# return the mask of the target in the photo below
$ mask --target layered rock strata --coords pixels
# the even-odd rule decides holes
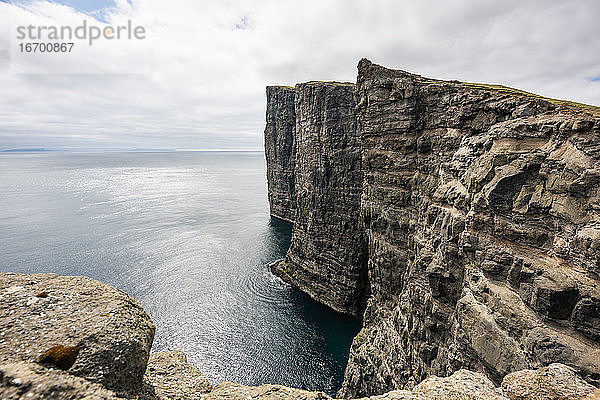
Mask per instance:
[[[573,366],[593,382],[600,380],[600,311],[600,281],[598,277],[600,151],[600,121],[586,114],[569,111],[544,100],[473,88],[456,82],[435,81],[401,71],[390,70],[363,60],[359,65],[357,88],[357,126],[362,136],[364,176],[362,214],[369,247],[369,279],[371,294],[363,328],[353,344],[343,391],[344,395],[373,394],[399,387],[410,386],[429,375],[447,375],[460,368],[483,371],[498,383],[508,372],[560,362]]]
[[[525,368],[538,368],[558,361],[571,366],[597,385],[600,378],[600,214],[600,120],[588,113],[519,92],[424,78],[413,74],[388,69],[361,60],[356,89],[356,130],[361,144],[363,185],[359,219],[352,224],[363,232],[339,249],[338,257],[367,244],[368,273],[364,293],[369,293],[362,329],[353,342],[341,397],[354,397],[380,394],[390,390],[412,387],[430,375],[447,376],[462,368],[481,371],[498,384],[506,374]],[[294,264],[285,267],[303,283],[299,288],[309,287],[314,279],[323,291],[339,292],[339,286],[323,280],[333,270],[343,273],[335,256],[312,263],[308,258],[322,253],[318,243],[302,233],[306,228],[300,223],[293,234],[311,248]],[[319,169],[308,150],[297,149],[295,171]],[[297,214],[331,213],[332,203],[313,202],[297,208]],[[329,217],[311,221],[312,231],[332,232]],[[309,113],[315,109],[297,107],[296,114]],[[287,259],[292,259],[300,246],[289,250]],[[305,210],[308,205],[319,206],[327,210]],[[321,147],[336,146],[335,142],[321,142]],[[329,188],[311,189],[324,192]]]
[[[297,85],[294,91],[295,117],[294,160],[295,204],[296,212],[290,247],[284,261],[274,266],[274,272],[315,299],[343,313],[359,315],[364,297],[366,271],[366,252],[359,223],[362,182],[361,151],[360,139],[357,133],[354,112],[354,85],[334,82],[310,82]],[[269,174],[274,175],[283,167],[279,158],[270,157],[273,138],[267,134],[265,140]],[[272,214],[277,216],[280,207],[271,203]],[[271,132],[271,123],[267,123],[266,132]],[[281,90],[274,87],[268,91]]]

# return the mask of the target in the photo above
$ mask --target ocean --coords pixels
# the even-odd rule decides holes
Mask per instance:
[[[157,327],[153,351],[182,350],[212,383],[228,380],[249,385],[273,383],[334,394],[341,384],[351,342],[360,327],[359,321],[339,314],[317,303],[272,275],[268,263],[283,257],[289,245],[291,224],[269,217],[264,154],[245,152],[132,152],[86,153],[41,152],[37,153],[0,153],[0,270],[25,273],[49,272],[67,275],[84,275],[119,288],[136,298],[150,315]]]

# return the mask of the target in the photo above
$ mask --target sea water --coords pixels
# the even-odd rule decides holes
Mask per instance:
[[[291,224],[269,217],[266,189],[264,154],[238,152],[0,153],[0,270],[25,273],[50,272],[67,275],[85,275],[121,289],[136,298],[150,315],[157,328],[152,351],[182,350],[212,383],[228,380],[250,385],[274,383],[333,394],[340,387],[351,341],[360,327],[357,320],[340,315],[317,303],[272,275],[268,263],[283,257],[289,245]]]

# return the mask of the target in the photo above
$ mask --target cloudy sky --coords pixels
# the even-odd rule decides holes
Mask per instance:
[[[437,0],[294,0],[176,0],[124,0],[0,1],[0,148],[35,147],[72,149],[91,148],[202,148],[261,149],[264,124],[264,85],[289,84],[309,80],[355,80],[357,62],[364,56],[379,64],[437,78],[505,84],[549,96],[600,105],[600,0]],[[58,55],[20,53],[17,26],[79,26],[83,20],[101,27],[125,25],[129,21],[146,29],[145,40],[98,41],[91,46],[77,40],[71,53]]]

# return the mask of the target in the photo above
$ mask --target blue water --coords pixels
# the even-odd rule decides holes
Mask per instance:
[[[151,316],[157,327],[153,351],[182,350],[213,384],[227,380],[251,385],[273,383],[333,393],[340,387],[351,341],[359,328],[359,322],[340,315],[316,303],[270,274],[267,264],[283,256],[289,244],[291,225],[269,217],[267,200],[264,155],[259,153],[171,152],[167,153],[50,153],[0,154],[0,270],[25,273],[48,272],[70,275],[85,275],[122,289],[137,299]]]

